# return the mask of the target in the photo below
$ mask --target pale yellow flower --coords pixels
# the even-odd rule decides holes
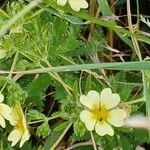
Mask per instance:
[[[3,119],[10,120],[11,115],[9,114],[11,114],[11,110],[9,106],[1,102],[5,101],[4,100],[4,98],[3,94],[0,93],[0,124],[4,129],[6,127],[5,120]]]
[[[111,136],[115,135],[114,134],[114,131],[112,127],[112,125],[116,127],[120,127],[124,125],[124,119],[125,119],[127,115],[125,111],[117,107],[117,106],[120,101],[120,96],[117,94],[112,92],[110,88],[106,88],[102,90],[101,94],[93,90],[89,91],[87,95],[88,96],[83,95],[80,97],[80,101],[83,105],[87,107],[87,110],[84,110],[80,113],[80,117],[81,121],[85,123],[86,128],[90,131],[94,130],[95,128],[96,133],[100,135],[101,136],[103,136],[107,134]]]
[[[30,135],[27,127],[26,120],[21,107],[20,103],[16,103],[15,107],[13,108],[12,109],[10,124],[14,126],[14,130],[10,133],[8,137],[8,141],[12,141],[11,147],[12,146],[16,145],[19,140],[20,140],[20,147],[22,147],[25,141],[29,140]]]
[[[88,7],[88,3],[84,0],[57,0],[57,4],[61,6],[64,6],[67,2],[68,1],[72,9],[77,12],[80,11],[81,7],[82,8],[86,9]]]

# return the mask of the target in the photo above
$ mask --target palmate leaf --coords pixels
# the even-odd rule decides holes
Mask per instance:
[[[52,32],[53,36],[52,41],[52,45],[57,46],[63,43],[64,42],[65,34],[67,31],[67,22],[64,21],[58,18],[57,17],[53,23],[55,24],[53,24],[54,26],[54,30],[52,31],[53,33]]]
[[[118,92],[121,98],[121,100],[126,101],[128,100],[133,89],[135,87],[133,83],[133,85],[128,84],[130,85],[128,85],[126,77],[126,73],[122,71],[119,72],[114,75],[115,76],[111,75],[109,80],[112,88],[113,88],[114,92]],[[127,84],[122,84],[125,83]]]
[[[42,125],[38,126],[36,133],[37,135],[43,138],[47,137],[50,133],[51,131],[49,127],[48,121],[45,121]]]
[[[69,36],[64,42],[59,49],[61,49],[58,51],[62,54],[66,55],[67,57],[72,56],[72,57],[76,56],[80,56],[80,55],[85,53],[86,50],[84,49],[83,44],[82,42],[76,39],[76,36],[75,38],[72,34],[70,35]]]
[[[102,61],[102,53],[104,50],[105,45],[106,47],[106,41],[103,31],[101,27],[97,27],[97,30],[94,31],[89,41],[88,41],[86,46],[85,46],[87,50],[85,51],[85,55],[88,55],[92,53],[93,52],[100,52],[99,54],[101,55],[99,55],[101,58]]]
[[[145,130],[138,130],[136,129],[133,131],[134,139],[139,145],[143,143],[149,143],[149,141],[148,132]]]
[[[130,98],[132,90],[133,90],[134,86],[130,85],[125,85],[120,88],[121,89],[119,93],[120,96],[123,101],[126,101]]]
[[[90,133],[86,128],[83,122],[79,121],[76,123],[74,123],[73,127],[73,131],[74,131],[70,138],[71,140],[71,141],[75,142],[80,141],[87,141],[90,137]]]
[[[77,87],[76,83],[77,85],[76,80],[78,83],[78,79],[77,75],[74,74],[74,76],[70,73],[66,74],[60,74],[62,79],[63,79],[66,84],[73,88],[74,94],[78,91]],[[55,99],[57,100],[61,100],[59,101],[66,103],[64,102],[68,102],[66,100],[68,96],[67,92],[65,91],[63,86],[62,85],[57,83],[56,81],[55,83]],[[71,101],[73,100],[71,99],[70,99]]]
[[[55,86],[55,91],[54,95],[56,100],[65,101],[67,96],[67,93],[62,86],[63,85],[57,84]]]
[[[130,142],[130,141],[126,136],[120,135],[118,140],[121,148],[123,150],[129,149],[127,150],[133,150],[133,146]]]
[[[116,142],[114,138],[115,137],[111,137],[105,136],[104,139],[103,148],[106,150],[111,150],[116,148],[116,143],[114,142]]]
[[[149,140],[148,131],[141,129],[134,129],[130,132],[131,133],[127,135],[129,136],[125,135],[126,136],[120,135],[121,143],[125,146],[123,147],[127,146],[124,144],[126,143],[129,147],[129,143],[130,143],[130,148],[127,149],[131,150],[129,149],[131,149],[132,146],[132,149],[136,149],[134,148],[136,147],[143,144],[144,143],[149,143]],[[127,141],[128,138],[128,144],[126,142]],[[125,143],[124,143],[122,142],[124,141]],[[125,139],[125,141],[123,140]]]
[[[43,110],[43,95],[46,90],[51,83],[51,79],[49,75],[48,74],[44,74],[42,75],[31,83],[30,85],[29,83],[28,90],[28,95],[29,93],[28,97],[29,101],[34,103],[35,104],[36,104],[38,110],[41,111]]]
[[[46,118],[45,115],[36,110],[29,110],[26,116],[28,120],[29,121],[34,120],[38,120],[43,119],[44,120]]]
[[[97,81],[93,76],[89,75],[85,78],[85,84],[83,79],[82,83],[83,81],[82,88],[86,88],[84,89],[84,93],[82,94],[86,95],[89,91],[90,90],[97,90],[95,91],[99,92],[102,90],[102,86],[99,81],[98,83],[98,79]]]
[[[2,89],[2,86],[6,83],[7,79],[6,77],[2,76],[0,76],[0,86]]]
[[[7,99],[7,103],[11,106],[15,105],[16,101],[18,101],[23,104],[25,101],[27,97],[27,92],[21,88],[19,84],[14,82],[15,83],[12,83],[7,87],[8,91]]]

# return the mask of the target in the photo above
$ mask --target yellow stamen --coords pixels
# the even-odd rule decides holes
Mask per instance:
[[[102,122],[102,121],[106,121],[108,116],[108,110],[104,107],[100,107],[99,109],[95,109],[93,112],[93,115],[94,119],[95,119]]]
[[[21,119],[20,117],[18,121],[17,119],[17,122],[15,126],[17,129],[22,131],[23,133],[24,130],[22,117]]]

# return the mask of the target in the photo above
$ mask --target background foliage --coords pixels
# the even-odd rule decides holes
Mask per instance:
[[[57,5],[55,0],[44,0],[31,10],[30,9],[9,26],[4,35],[2,31],[10,19],[14,19],[17,15],[29,5],[30,1],[17,0],[11,1],[1,1],[0,18],[0,70],[10,71],[8,74],[0,74],[0,88],[5,97],[5,101],[9,106],[13,106],[18,101],[21,103],[27,120],[31,137],[29,141],[25,143],[22,149],[34,150],[63,149],[70,149],[78,144],[76,149],[86,149],[93,150],[90,134],[87,130],[84,125],[79,119],[79,115],[82,109],[79,99],[81,94],[86,94],[90,90],[95,90],[99,92],[106,87],[110,87],[112,90],[120,95],[122,102],[122,107],[127,111],[129,115],[136,114],[147,114],[149,118],[149,70],[143,72],[141,68],[149,68],[149,61],[144,61],[149,55],[149,23],[148,19],[150,14],[144,8],[150,6],[150,1],[132,1],[130,4],[132,14],[128,14],[129,9],[126,5],[127,1],[123,0],[114,1],[112,0],[89,0],[88,2],[90,5],[88,9],[77,12],[72,11],[69,5],[62,7]],[[147,130],[132,129],[123,127],[123,128],[116,129],[114,137],[105,136],[104,138],[94,134],[98,147],[108,150],[117,149],[130,150],[134,149],[138,146],[146,146],[149,142],[149,136]],[[73,65],[78,68],[77,64],[98,64],[97,69],[91,70],[90,65],[88,69],[77,69],[80,71],[62,72],[49,72],[45,73],[45,68],[49,68],[62,66]],[[1,137],[0,146],[3,149],[18,149],[18,145],[12,148],[7,140],[7,136],[10,132],[9,124],[6,129],[0,128]],[[106,61],[115,64],[115,69],[104,70],[99,68],[99,62],[102,66]],[[40,69],[44,72],[27,73],[22,72],[11,74],[15,71],[20,71]],[[138,64],[132,64],[128,65],[125,63],[134,61],[142,61],[144,65],[138,70]],[[132,104],[131,100],[133,101],[143,97],[144,94],[145,101]],[[124,62],[127,68],[119,67],[115,62]],[[146,19],[145,22],[141,21],[139,13]],[[132,16],[132,22],[131,27],[128,18]],[[132,69],[132,67],[136,67],[138,71]]]

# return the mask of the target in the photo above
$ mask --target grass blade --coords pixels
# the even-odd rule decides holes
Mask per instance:
[[[77,71],[84,70],[99,69],[116,70],[140,70],[138,71],[145,70],[150,70],[150,61],[145,61],[139,62],[141,61],[137,61],[133,62],[123,62],[111,63],[107,63],[91,64],[84,64],[70,65],[66,66],[52,67],[40,69],[29,70],[25,71],[15,71],[11,73],[15,74],[19,74],[17,73],[26,74],[34,74],[39,73],[56,72],[62,72]],[[0,70],[0,74],[8,74],[9,72],[10,71],[6,71]]]

